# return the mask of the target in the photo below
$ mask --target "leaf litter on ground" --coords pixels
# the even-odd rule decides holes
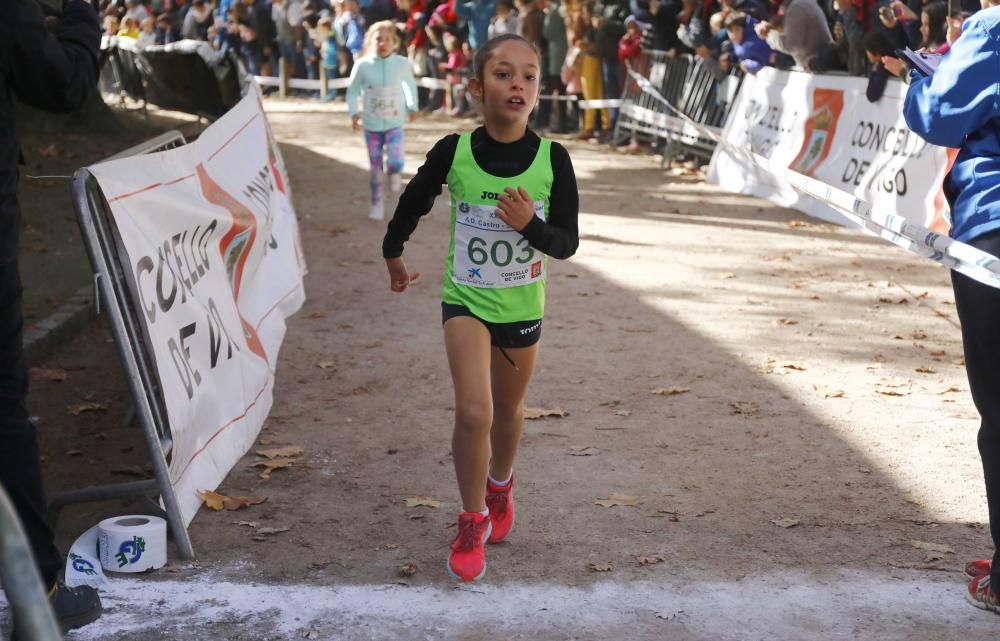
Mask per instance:
[[[203,500],[205,505],[211,509],[216,511],[227,510],[236,510],[263,503],[267,501],[267,497],[247,496],[228,496],[207,490],[199,490],[198,493]]]

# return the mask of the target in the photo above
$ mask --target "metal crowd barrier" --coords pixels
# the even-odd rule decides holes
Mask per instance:
[[[118,46],[118,37],[105,38],[102,44],[102,63],[99,84],[102,92],[118,94],[122,99],[126,97],[142,102],[144,109],[146,105],[146,97],[142,77],[141,62],[138,57],[135,50]]]
[[[743,77],[742,72],[736,70],[724,75],[701,59],[691,55],[669,56],[663,51],[646,51],[630,65],[631,69],[647,78],[669,103],[686,116],[709,131],[720,135]],[[687,153],[706,159],[710,158],[716,146],[716,140],[678,116],[665,105],[643,90],[632,78],[627,78],[614,137],[617,142],[629,137],[663,144],[663,163],[667,163],[679,153]]]
[[[0,580],[17,628],[19,641],[59,641],[62,637],[39,573],[30,545],[13,505],[4,491],[0,487]]]
[[[168,465],[173,446],[169,423],[155,368],[153,352],[136,303],[136,285],[108,203],[95,178],[85,167],[75,172],[72,185],[74,204],[84,241],[92,266],[98,300],[109,317],[112,333],[132,399],[133,411],[143,433],[153,468],[154,478],[140,481],[101,485],[63,493],[55,498],[49,508],[49,516],[54,526],[64,505],[128,497],[140,497],[149,501],[150,509],[165,515],[182,560],[194,559],[192,546],[169,478]],[[186,144],[181,134],[175,130],[122,152],[111,159],[166,150]],[[163,510],[150,499],[157,494],[162,498]]]
[[[163,46],[139,47],[133,38],[106,37],[102,42],[102,65],[99,86],[104,93],[111,93],[141,101],[144,109],[148,104],[192,114],[211,120],[220,117],[241,99],[245,72],[232,52],[214,54],[207,42],[183,41]]]

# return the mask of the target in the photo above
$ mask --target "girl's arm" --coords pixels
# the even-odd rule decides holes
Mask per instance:
[[[575,174],[569,154],[561,144],[551,142],[551,157],[553,173],[553,182],[551,190],[549,216],[547,222],[535,216],[520,232],[523,237],[527,239],[531,246],[556,259],[565,259],[570,257],[576,252],[579,243],[578,224],[579,196]]]
[[[412,69],[407,59],[400,57],[402,68],[404,69],[403,76],[402,88],[407,111],[411,113],[415,113],[419,110],[418,101],[418,96],[416,82]]]
[[[442,185],[446,182],[458,143],[459,134],[451,134],[440,140],[427,154],[425,163],[419,168],[401,195],[395,212],[387,227],[383,243],[383,256],[387,259],[401,257],[405,243],[416,228],[420,218],[431,210],[436,198],[442,191]]]
[[[352,67],[349,78],[349,83],[346,94],[346,101],[350,118],[356,129],[357,125],[356,118],[360,115],[358,109],[358,98],[360,97],[362,85],[360,68],[364,65],[356,62]]]

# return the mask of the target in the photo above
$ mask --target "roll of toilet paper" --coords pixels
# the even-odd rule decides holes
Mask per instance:
[[[105,571],[124,573],[137,573],[157,569],[165,565],[167,560],[166,521],[160,517],[140,515],[112,517],[100,522],[97,526],[98,549],[101,565]]]

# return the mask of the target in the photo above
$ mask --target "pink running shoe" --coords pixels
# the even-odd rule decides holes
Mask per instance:
[[[503,540],[509,532],[514,522],[515,512],[512,490],[514,482],[513,473],[509,482],[504,486],[497,486],[487,478],[487,484],[485,501],[489,511],[489,517],[492,524],[492,532],[489,538],[489,543],[497,543]]]
[[[991,572],[992,559],[980,559],[968,562],[963,570],[967,578],[971,580],[981,576],[989,575]]]
[[[988,610],[1000,614],[1000,596],[992,589],[991,585],[990,574],[983,575],[971,580],[968,587],[967,600],[973,605],[981,609]]]
[[[458,524],[458,532],[451,546],[447,567],[450,574],[458,580],[469,582],[481,579],[486,574],[485,553],[485,542],[490,536],[492,528],[490,517],[477,513],[463,512],[459,515]]]

